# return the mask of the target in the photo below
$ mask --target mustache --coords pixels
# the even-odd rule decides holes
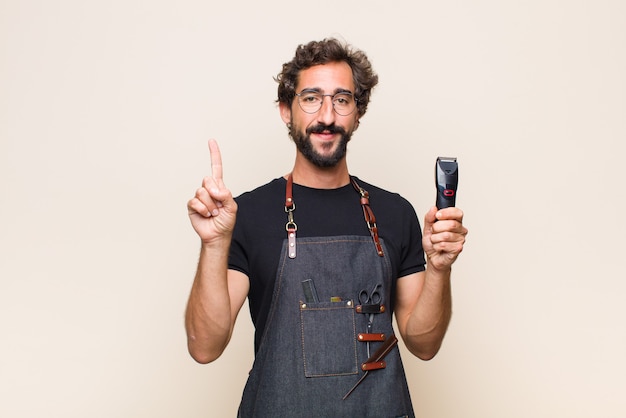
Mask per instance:
[[[329,133],[334,134],[338,133],[342,135],[347,134],[344,128],[340,126],[336,126],[335,124],[328,125],[322,124],[317,124],[306,129],[306,133],[309,134],[316,133],[314,134]]]

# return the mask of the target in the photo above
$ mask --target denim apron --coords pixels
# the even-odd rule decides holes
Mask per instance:
[[[368,371],[364,379],[363,364],[387,341],[393,338],[391,307],[391,267],[386,251],[378,253],[369,236],[297,237],[297,256],[293,255],[288,238],[283,244],[270,310],[261,342],[243,394],[238,414],[239,418],[320,417],[414,417],[407,384],[397,344],[383,358],[384,367]],[[380,300],[381,309],[373,314],[362,308],[367,305],[364,296],[373,296],[375,291]],[[384,251],[384,240],[379,241]]]

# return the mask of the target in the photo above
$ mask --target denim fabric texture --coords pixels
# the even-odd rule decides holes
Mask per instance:
[[[310,303],[302,303],[300,308],[302,333],[302,347],[305,377],[316,377],[358,374],[357,341],[354,303],[349,301]],[[329,323],[337,324],[329,333]]]
[[[369,315],[356,313],[359,291],[369,291],[378,285],[383,304],[388,308],[384,312],[374,315],[371,332],[391,335],[393,331],[390,304],[391,282],[389,259],[377,255],[371,236],[338,236],[315,238],[297,238],[297,257],[291,260],[287,255],[287,240],[283,245],[270,313],[264,334],[244,391],[238,414],[239,418],[300,417],[322,418],[351,417],[415,417],[397,345],[385,358],[387,368],[370,371],[368,375],[347,399],[341,399],[362,376],[361,364],[367,360],[367,343],[357,341],[357,334],[367,332]],[[319,300],[315,302],[306,300],[301,282],[309,279],[313,281]],[[382,342],[370,342],[370,353],[375,352]]]

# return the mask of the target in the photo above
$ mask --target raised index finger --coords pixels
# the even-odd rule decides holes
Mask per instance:
[[[212,177],[216,180],[222,180],[223,172],[221,155],[219,147],[215,140],[211,139],[209,142],[209,147],[211,159],[211,167]]]

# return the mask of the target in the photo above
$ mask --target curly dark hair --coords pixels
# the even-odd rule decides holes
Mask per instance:
[[[365,53],[339,41],[333,38],[328,38],[321,41],[312,41],[305,45],[299,45],[293,59],[282,66],[282,71],[274,79],[279,83],[277,103],[284,103],[291,107],[295,94],[295,90],[298,80],[301,71],[316,65],[320,65],[335,62],[346,62],[352,69],[355,90],[354,94],[357,100],[357,107],[359,116],[363,116],[366,112],[372,89],[378,84],[378,77]]]

